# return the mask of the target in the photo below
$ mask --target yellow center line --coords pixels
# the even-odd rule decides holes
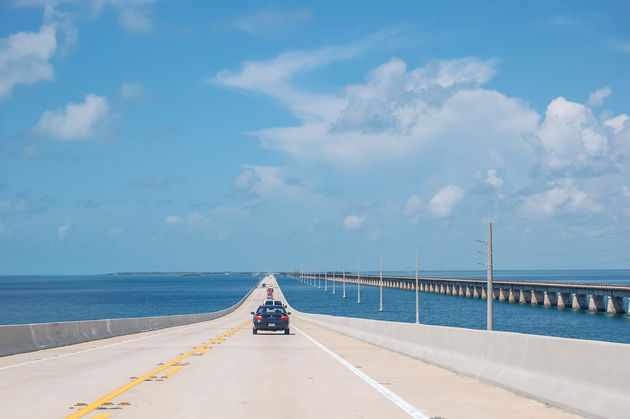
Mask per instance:
[[[204,349],[199,353],[204,354],[210,350],[212,348],[206,348]]]
[[[179,366],[174,367],[170,370],[165,373],[162,377],[163,378],[165,378],[173,374],[178,371],[184,367],[183,365]]]
[[[153,376],[170,367],[189,356],[203,348],[207,345],[211,344],[225,336],[227,333],[234,332],[252,321],[250,319],[242,324],[198,347],[193,349],[170,362],[148,373],[126,385],[95,401],[78,411],[66,417],[65,419],[74,419],[79,418],[96,409],[104,403],[109,401]]]

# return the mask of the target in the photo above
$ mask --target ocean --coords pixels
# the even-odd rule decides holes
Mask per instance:
[[[21,324],[117,318],[140,317],[212,312],[227,308],[238,302],[258,281],[261,277],[250,274],[204,274],[197,276],[184,276],[180,274],[123,274],[117,275],[53,276],[0,276],[0,324]]]
[[[630,316],[565,309],[499,302],[494,300],[494,330],[623,343],[630,343]],[[321,289],[300,283],[293,278],[279,277],[278,281],[287,300],[298,310],[306,312],[404,322],[415,322],[415,291],[383,288],[383,312],[379,312],[379,287],[361,286],[361,303],[357,304],[357,285],[346,284],[346,298],[342,299],[342,288],[340,283],[336,283],[336,295],[332,293],[332,283],[328,283],[328,291],[324,292],[324,281],[322,277]],[[479,329],[486,329],[486,300],[419,292],[420,322],[424,324]],[[494,271],[494,280],[539,281],[620,284],[630,284],[630,270],[601,270],[579,271],[540,270],[536,271]],[[431,277],[485,278],[486,271],[424,271],[419,275]],[[413,272],[388,272],[386,274],[414,276]],[[629,301],[624,299],[626,310]],[[378,274],[372,271],[364,274]]]
[[[178,274],[120,274],[116,275],[51,276],[0,276],[0,324],[18,324],[199,313],[217,311],[236,304],[261,278],[250,274],[203,274],[199,276],[185,276]],[[495,330],[625,343],[630,343],[630,316],[556,309],[494,301],[494,322]],[[302,284],[291,278],[279,276],[278,281],[287,299],[296,309],[307,312],[415,323],[415,292],[383,288],[384,312],[378,312],[379,302],[378,287],[361,286],[361,304],[357,304],[357,290],[355,285],[347,285],[346,292],[347,298],[343,300],[341,284],[337,284],[335,296],[330,282],[328,292],[324,292],[323,279],[321,290]],[[485,329],[486,300],[427,293],[420,293],[420,322],[426,324],[481,329]],[[630,270],[552,271],[495,271],[495,279],[616,284],[630,284]],[[485,271],[423,271],[421,276],[476,278],[485,278]],[[386,272],[412,276],[413,272]]]

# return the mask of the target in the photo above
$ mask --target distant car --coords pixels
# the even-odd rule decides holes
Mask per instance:
[[[268,288],[267,291],[267,297],[269,298],[273,298],[273,292],[274,292],[273,288]]]
[[[266,286],[266,283],[262,283],[261,286],[263,288],[267,287]]]
[[[250,312],[254,316],[253,321],[253,334],[257,334],[258,330],[276,331],[283,330],[286,335],[290,334],[290,329],[289,318],[290,312],[286,312],[285,308],[281,306],[265,306],[267,305],[258,307],[257,312]]]

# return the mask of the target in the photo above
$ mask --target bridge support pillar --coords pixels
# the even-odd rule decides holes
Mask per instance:
[[[442,284],[440,284],[439,287],[439,293],[441,294],[445,294],[446,292],[445,286]]]
[[[434,293],[436,292],[435,285],[436,284],[431,283],[429,286],[429,288],[430,292]]]
[[[519,303],[524,304],[530,304],[531,302],[532,292],[529,290],[522,290],[520,294],[520,296]]]
[[[446,295],[453,295],[453,286],[451,285],[446,285]]]
[[[466,289],[465,296],[471,298],[473,294],[473,291],[471,286],[467,286],[465,287]]]
[[[474,286],[473,289],[473,298],[481,298],[481,293],[482,287]]]
[[[504,301],[509,300],[509,290],[502,288],[500,289],[499,290],[499,296],[498,300],[503,302]]]
[[[521,291],[517,289],[510,289],[509,292],[509,302],[512,303],[518,302],[520,301],[520,297]]]
[[[486,299],[488,298],[487,293],[487,288],[485,287],[481,287],[481,297],[482,299]]]
[[[609,296],[608,299],[607,307],[607,311],[608,313],[617,314],[624,314],[625,312],[624,306],[623,303],[623,297],[617,297]]]
[[[498,300],[500,291],[499,289],[493,288],[492,292],[493,294],[493,298],[494,300]]]
[[[586,294],[581,294],[575,293],[573,296],[572,304],[572,308],[575,310],[584,310],[588,309],[587,296]]]
[[[458,290],[458,295],[461,296],[466,296],[466,287],[462,285],[459,285]]]
[[[589,304],[589,311],[594,312],[602,312],[606,311],[605,309],[604,300],[604,296],[602,295],[591,294]]]
[[[536,290],[532,291],[532,295],[531,304],[534,305],[543,305],[544,303],[544,292],[542,291],[534,291]]]
[[[544,306],[546,307],[557,306],[558,304],[558,296],[556,292],[545,292],[544,299]]]
[[[558,308],[570,308],[572,307],[571,294],[569,293],[561,292],[559,293],[558,294]]]

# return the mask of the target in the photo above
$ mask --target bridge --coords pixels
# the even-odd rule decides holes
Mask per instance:
[[[569,308],[576,310],[587,310],[595,312],[607,312],[613,314],[621,314],[630,313],[630,285],[614,285],[571,283],[511,281],[494,280],[492,294],[494,300],[551,307],[556,307],[560,309]],[[465,297],[487,299],[487,281],[478,279],[418,277],[418,291]],[[381,286],[381,275],[360,275],[348,273],[342,275],[334,272],[310,273],[289,272],[285,275],[310,281],[317,281],[346,282],[368,286]],[[416,291],[416,277],[383,275],[382,280],[382,287]],[[624,298],[628,298],[628,311],[624,304]]]
[[[252,334],[251,314],[266,296],[265,288],[255,287],[239,304],[216,315],[185,318],[121,319],[118,323],[80,322],[0,327],[0,348],[10,346],[13,354],[0,357],[0,410],[5,418],[148,418],[259,417],[268,415],[277,418],[314,417],[413,418],[520,418],[623,417],[630,411],[630,352],[628,345],[611,343],[359,319],[301,313],[291,307],[291,334],[265,333]],[[284,299],[274,277],[261,280],[275,288],[276,298]]]

